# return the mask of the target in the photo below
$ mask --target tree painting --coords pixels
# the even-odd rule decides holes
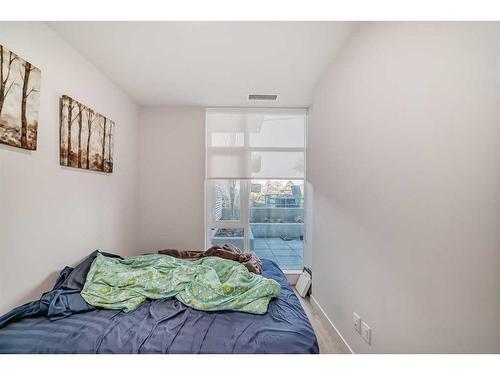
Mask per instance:
[[[60,164],[64,166],[99,171],[112,174],[113,168],[114,122],[90,108],[70,97],[65,95],[61,98],[60,117]]]
[[[26,61],[0,44],[0,142],[5,144],[30,150],[36,150],[37,144],[38,121],[39,107],[39,97],[41,77],[41,71],[30,63]]]

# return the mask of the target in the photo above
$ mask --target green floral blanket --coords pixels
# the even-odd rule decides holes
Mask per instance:
[[[280,286],[278,282],[249,272],[244,265],[237,262],[216,257],[208,257],[193,261],[184,260],[162,254],[151,254],[133,257],[122,260],[108,257],[99,254],[94,261],[87,276],[81,295],[90,305],[111,309],[120,309],[126,312],[134,311],[146,298],[155,299],[174,297],[186,305],[196,309],[208,311],[231,310],[259,314],[265,314],[269,301],[280,294]]]

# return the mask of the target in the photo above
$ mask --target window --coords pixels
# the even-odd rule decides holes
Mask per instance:
[[[304,220],[305,134],[306,110],[261,109],[206,109],[206,242],[208,246],[231,243],[247,251],[254,251],[259,257],[273,260],[279,264],[282,269],[303,269]]]

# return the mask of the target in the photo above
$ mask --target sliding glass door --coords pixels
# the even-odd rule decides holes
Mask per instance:
[[[303,265],[304,221],[304,196],[305,134],[306,114],[304,110],[257,109],[208,109],[206,113],[206,168],[207,172],[206,189],[206,242],[207,246],[231,243],[246,251],[255,251],[259,257],[271,259],[279,264],[282,269],[301,269]]]

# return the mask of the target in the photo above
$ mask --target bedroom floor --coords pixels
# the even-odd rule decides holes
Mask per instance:
[[[334,329],[322,319],[311,303],[309,297],[303,298],[296,293],[298,298],[302,305],[312,325],[318,339],[320,351],[320,354],[350,354],[350,353],[343,343],[337,338],[338,336]]]

